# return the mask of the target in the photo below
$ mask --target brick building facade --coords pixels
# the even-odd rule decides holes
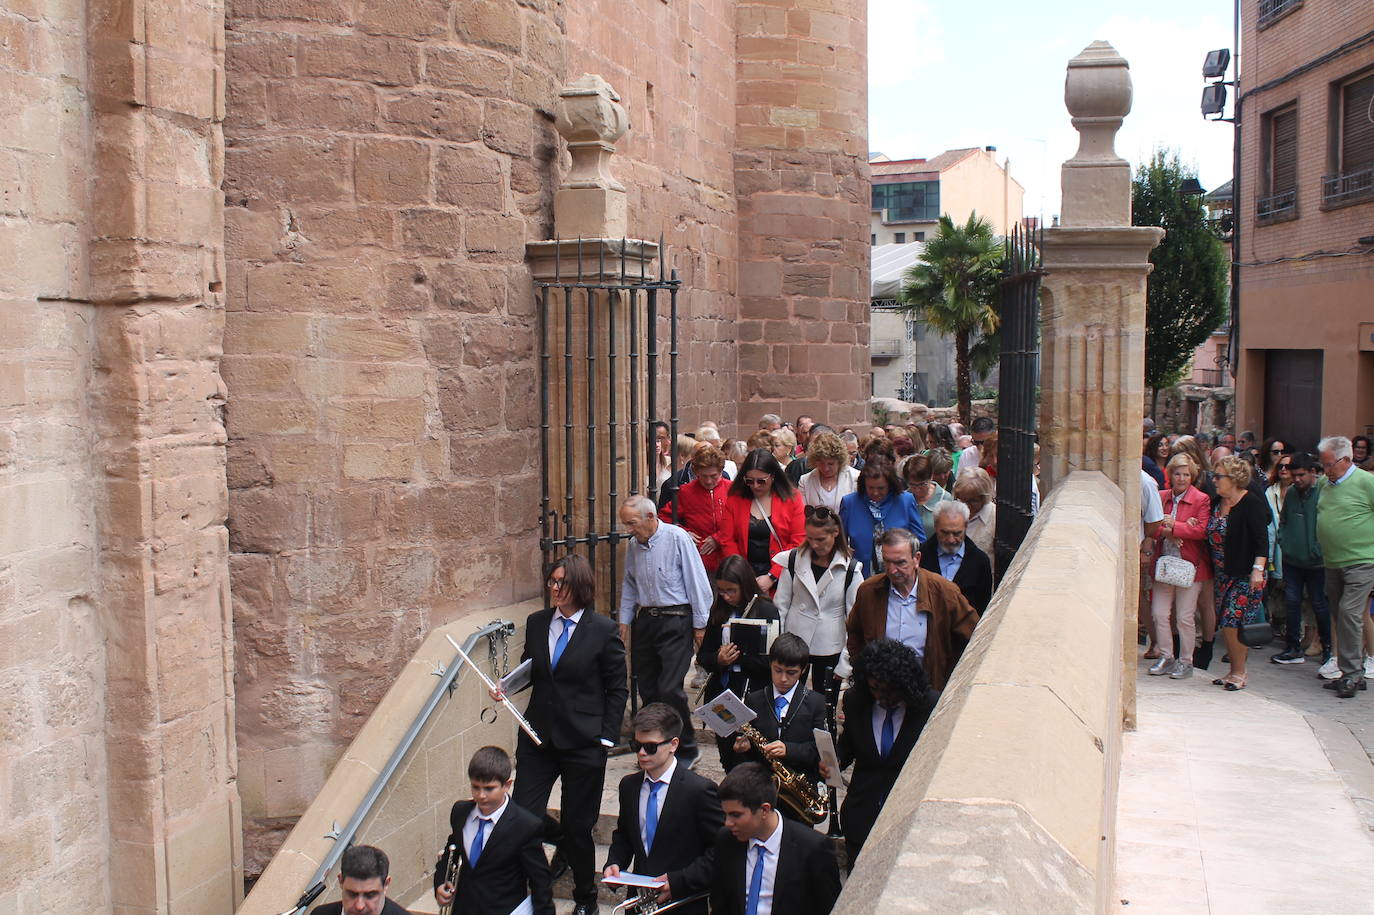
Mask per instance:
[[[708,418],[747,430],[763,411],[805,412],[840,423],[866,420],[867,310],[864,5],[858,0],[561,3],[557,0],[203,0],[88,0],[59,6],[21,0],[0,13],[0,107],[12,128],[0,137],[0,701],[7,752],[0,760],[0,858],[22,863],[0,878],[0,911],[54,911],[80,876],[91,909],[227,911],[305,804],[425,631],[461,612],[538,592],[535,307],[524,244],[551,237],[553,195],[568,161],[551,119],[559,88],[583,72],[600,73],[618,90],[633,122],[616,155],[616,175],[629,191],[630,234],[664,239],[682,280],[682,423]]]

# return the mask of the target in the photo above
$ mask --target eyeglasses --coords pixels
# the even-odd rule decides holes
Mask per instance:
[[[637,753],[641,751],[650,756],[655,755],[661,747],[669,743],[671,741],[653,741],[641,742],[631,738],[629,745],[633,752]]]
[[[772,477],[758,478],[745,477],[746,484],[752,486],[765,486],[772,485]]]
[[[820,521],[827,521],[838,516],[833,510],[826,506],[805,506],[804,513],[805,518]]]
[[[567,586],[566,578],[559,577],[561,578],[550,578],[546,583],[546,587],[553,589],[561,589]]]
[[[1277,455],[1277,454],[1288,455],[1293,453],[1290,449],[1277,448],[1271,448],[1269,453]]]

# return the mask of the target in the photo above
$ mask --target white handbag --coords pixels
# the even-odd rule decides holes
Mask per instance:
[[[1180,588],[1188,588],[1194,583],[1195,571],[1193,564],[1182,558],[1177,547],[1164,540],[1164,553],[1157,559],[1154,570],[1154,578],[1156,582]],[[1169,517],[1176,520],[1177,502],[1175,501]]]

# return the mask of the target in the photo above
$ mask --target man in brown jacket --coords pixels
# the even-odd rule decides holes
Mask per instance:
[[[921,660],[933,688],[942,690],[971,636],[980,616],[955,585],[938,574],[920,568],[920,553],[915,536],[905,529],[893,528],[883,534],[879,544],[886,571],[865,581],[859,588],[847,621],[847,649],[850,658],[856,658],[868,641],[880,638],[894,639],[913,648]]]

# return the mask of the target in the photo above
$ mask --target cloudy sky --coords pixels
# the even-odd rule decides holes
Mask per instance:
[[[1063,104],[1064,64],[1095,39],[1108,40],[1129,61],[1134,85],[1134,106],[1117,138],[1117,153],[1137,165],[1157,146],[1173,148],[1198,169],[1202,184],[1209,191],[1231,177],[1232,135],[1230,123],[1205,121],[1197,111],[1202,87],[1201,66],[1207,51],[1232,45],[1232,1],[1224,0],[1154,0],[1149,4],[1122,4],[1106,0],[1055,0],[1049,4],[988,0],[870,0],[870,148],[896,158],[931,157],[948,148],[992,145],[1011,160],[1012,176],[1026,187],[1025,214],[1051,216],[1059,209],[1059,165],[1077,150],[1077,137]]]

